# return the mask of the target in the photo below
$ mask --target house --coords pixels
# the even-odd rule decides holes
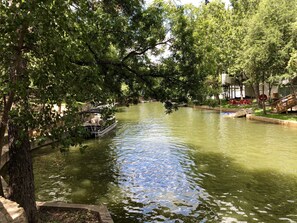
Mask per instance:
[[[225,73],[221,75],[222,92],[222,98],[229,99],[251,98],[256,98],[255,93],[253,88],[242,83],[246,80],[240,80],[233,77],[228,74]],[[264,92],[268,97],[271,93],[271,97],[274,98],[284,95],[284,96],[289,94],[291,93],[287,93],[288,88],[286,87],[272,86],[270,90],[269,89],[269,84],[265,82],[264,87]],[[262,84],[260,84],[260,94],[263,94],[262,90],[263,88]]]

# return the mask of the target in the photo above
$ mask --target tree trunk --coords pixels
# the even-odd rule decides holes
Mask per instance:
[[[15,53],[14,58],[12,58],[12,65],[9,70],[9,80],[11,84],[16,84],[17,82],[18,77],[24,72],[24,67],[23,65],[24,61],[22,57],[23,56],[23,52],[25,33],[28,32],[27,27],[27,25],[21,25],[21,27],[15,31],[18,33],[17,45]],[[9,113],[12,107],[14,101],[15,95],[15,89],[11,88],[8,96],[8,100],[4,99],[4,108],[1,120],[0,127],[0,162],[1,164],[2,153],[5,133],[7,128],[7,124],[9,119]],[[3,195],[3,190],[2,183],[0,180],[0,191],[1,189],[0,195]]]
[[[220,101],[219,94],[217,93],[215,93],[215,99],[218,103]]]
[[[271,100],[272,95],[270,94],[272,94],[272,90],[273,84],[269,83],[268,94],[268,95]]]
[[[5,133],[7,128],[7,124],[8,120],[9,112],[11,109],[14,98],[14,92],[10,92],[8,99],[9,100],[5,103],[4,104],[4,109],[2,115],[2,117],[0,125],[0,164],[1,166],[2,155],[4,143]],[[2,187],[2,182],[0,179],[0,196],[4,197],[3,186]]]
[[[15,123],[10,122],[8,131],[9,137],[9,153],[10,159],[8,171],[9,177],[9,186],[10,192],[9,199],[13,200],[19,204],[23,207],[26,213],[29,223],[34,223],[38,222],[38,218],[35,198],[35,194],[34,181],[32,159],[30,151],[30,143],[29,138],[28,131],[21,127],[14,124]]]
[[[260,92],[260,88],[259,83],[255,83],[253,86],[254,91],[255,95],[259,108],[263,107],[262,106],[262,104],[261,101],[259,100]]]

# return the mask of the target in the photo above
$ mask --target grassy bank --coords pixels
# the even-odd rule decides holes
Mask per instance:
[[[267,110],[267,114],[264,114],[263,110],[261,109],[257,109],[259,110],[255,110],[255,114],[256,116],[260,116],[264,117],[277,119],[291,121],[297,121],[297,112],[289,112],[286,114],[287,113],[282,114],[270,113],[270,110]]]
[[[288,111],[288,113],[279,114],[275,113],[271,113],[270,105],[269,107],[267,104],[266,113],[267,114],[264,114],[263,109],[259,109],[257,104],[256,101],[254,101],[250,104],[229,104],[229,102],[224,100],[221,100],[220,103],[215,100],[211,99],[207,100],[202,104],[213,108],[230,109],[236,109],[240,110],[241,109],[251,109],[254,111],[254,115],[264,117],[276,119],[288,121],[296,121],[297,123],[297,111]]]

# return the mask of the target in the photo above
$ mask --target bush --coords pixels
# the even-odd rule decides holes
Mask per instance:
[[[219,102],[216,100],[212,99],[209,99],[205,100],[203,104],[207,105],[211,107],[215,107],[219,106]]]

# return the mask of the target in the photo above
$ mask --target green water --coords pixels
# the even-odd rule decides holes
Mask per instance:
[[[73,148],[66,154],[47,148],[39,150],[34,152],[34,163],[37,200],[52,201],[67,201],[76,203],[97,204],[106,204],[111,212],[115,223],[150,222],[291,222],[297,222],[297,128],[289,128],[282,126],[237,119],[226,118],[224,114],[187,108],[182,108],[178,111],[170,115],[165,115],[162,105],[158,103],[148,103],[125,108],[116,115],[119,122],[116,130],[105,138],[86,141],[89,148],[82,154],[77,148]]]

